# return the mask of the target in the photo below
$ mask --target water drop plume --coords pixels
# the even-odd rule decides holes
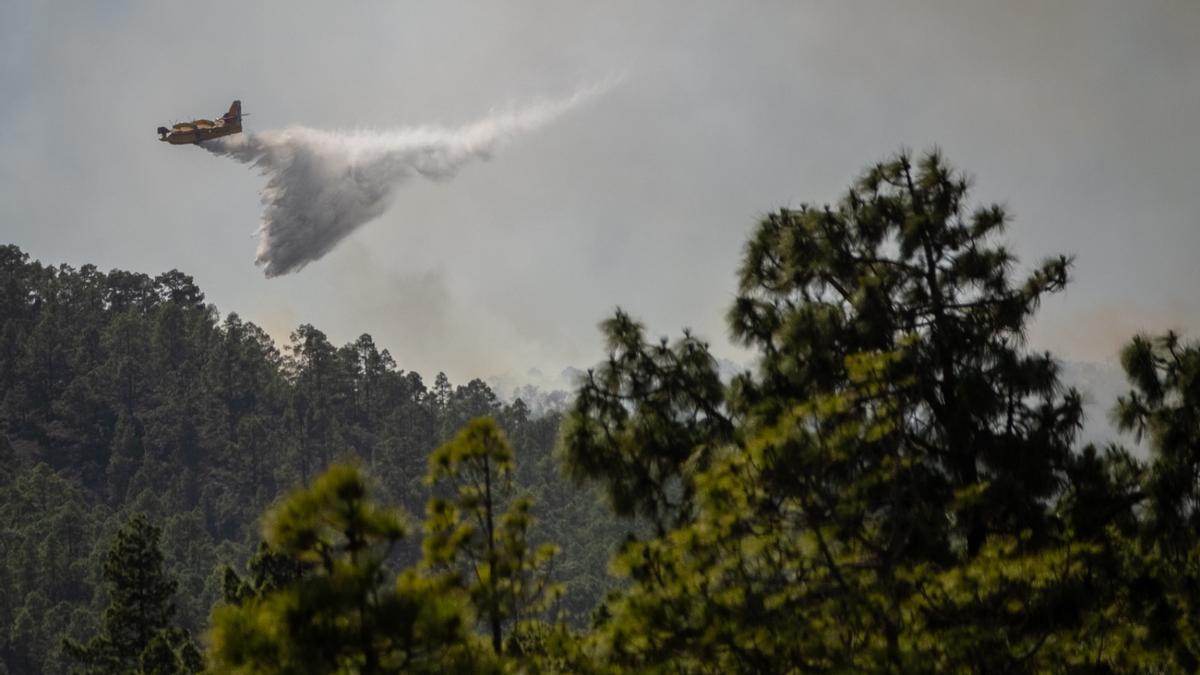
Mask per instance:
[[[295,272],[326,254],[357,229],[384,214],[401,186],[415,175],[438,181],[451,179],[470,161],[489,158],[497,149],[517,135],[536,130],[600,92],[605,87],[597,86],[578,90],[570,97],[495,110],[481,119],[457,128],[421,126],[378,131],[329,131],[297,126],[221,138],[201,144],[208,151],[251,165],[268,178],[261,192],[263,207],[256,260],[268,278]]]

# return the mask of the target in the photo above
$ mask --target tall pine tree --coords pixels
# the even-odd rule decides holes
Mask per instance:
[[[159,548],[160,532],[143,514],[137,514],[117,534],[104,564],[103,574],[109,595],[109,604],[103,614],[100,632],[85,645],[69,640],[64,641],[64,648],[82,667],[81,672],[91,675],[110,675],[140,673],[144,655],[156,673],[164,672],[165,663],[177,666],[173,672],[198,672],[201,667],[196,649],[187,633],[171,626],[175,609],[173,598],[177,583],[164,571],[163,556]],[[164,655],[168,652],[173,656],[169,659]]]
[[[757,373],[740,376],[724,391],[715,381],[714,361],[703,344],[688,335],[674,347],[644,343],[637,325],[621,314],[604,325],[611,355],[580,391],[563,438],[574,473],[603,481],[622,506],[660,522],[659,536],[628,545],[616,564],[634,583],[604,610],[610,618],[592,639],[601,658],[645,670],[783,672],[793,669],[896,672],[976,666],[1000,672],[1110,652],[1081,617],[1097,581],[1087,574],[1091,542],[1076,542],[1061,510],[1071,503],[1074,458],[1071,448],[1081,415],[1079,396],[1060,385],[1053,357],[1024,350],[1023,331],[1044,297],[1065,287],[1070,260],[1052,257],[1016,279],[1016,260],[998,239],[1008,219],[1001,206],[969,204],[969,181],[933,152],[914,162],[906,153],[868,169],[836,205],[784,209],[763,219],[748,242],[729,319],[734,338],[758,352]],[[662,532],[659,504],[673,504],[673,528]]]
[[[560,591],[549,579],[549,567],[558,550],[553,544],[535,545],[529,541],[533,502],[527,495],[513,496],[514,451],[493,418],[484,417],[470,421],[452,440],[436,449],[430,456],[428,481],[438,487],[453,489],[452,497],[432,496],[427,509],[426,534],[423,544],[426,565],[434,570],[445,570],[467,590],[490,636],[494,653],[504,652],[504,634],[514,635],[523,620],[534,618]]]

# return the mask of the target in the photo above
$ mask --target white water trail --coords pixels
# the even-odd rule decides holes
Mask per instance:
[[[598,86],[579,90],[566,99],[537,102],[520,107],[498,110],[475,122],[456,128],[424,126],[382,131],[326,131],[300,126],[220,138],[200,144],[209,151],[257,167],[268,179],[261,192],[263,206],[256,259],[268,278],[291,273],[322,257],[356,229],[384,214],[399,187],[416,174],[434,180],[448,180],[473,159],[488,159],[496,149],[518,134],[534,131],[607,88]]]

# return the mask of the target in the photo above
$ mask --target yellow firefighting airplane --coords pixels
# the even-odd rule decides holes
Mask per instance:
[[[188,122],[175,123],[171,129],[161,126],[156,130],[160,136],[159,140],[174,144],[196,144],[209,140],[242,132],[242,113],[240,100],[234,100],[227,113],[215,120],[199,119]]]

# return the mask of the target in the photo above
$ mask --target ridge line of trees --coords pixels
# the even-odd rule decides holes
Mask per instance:
[[[623,525],[606,515],[594,490],[579,490],[559,480],[553,452],[560,412],[533,414],[523,401],[504,402],[480,379],[456,386],[441,372],[429,382],[416,372],[403,370],[367,334],[338,348],[312,325],[300,325],[282,349],[260,328],[232,313],[222,318],[188,276],[175,270],[158,276],[38,264],[15,246],[0,247],[0,518],[0,662],[12,673],[64,673],[72,666],[59,646],[64,636],[81,644],[102,631],[102,613],[108,602],[102,571],[110,542],[135,513],[148,514],[159,530],[165,574],[176,582],[174,625],[198,638],[205,633],[211,607],[225,595],[221,566],[250,559],[260,543],[259,515],[292,486],[313,480],[334,460],[358,459],[379,483],[381,496],[411,514],[421,514],[432,488],[425,481],[428,454],[474,417],[491,416],[503,426],[521,463],[512,480],[560,517],[540,520],[530,536],[536,542],[558,541],[564,551],[554,573],[578,578],[559,604],[580,624],[611,585],[605,563],[622,537]],[[395,560],[413,564],[422,557],[419,537],[398,544]],[[583,523],[600,523],[604,535],[590,537]]]

